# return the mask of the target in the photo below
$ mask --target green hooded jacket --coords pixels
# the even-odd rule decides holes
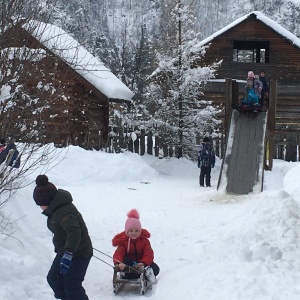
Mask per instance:
[[[64,251],[69,251],[75,256],[91,257],[93,254],[93,249],[90,237],[85,223],[80,213],[72,203],[73,200],[71,194],[67,191],[62,189],[58,189],[57,193],[46,210],[42,212],[48,217],[47,222],[48,229],[53,233],[53,243],[55,248],[55,252],[63,255]]]

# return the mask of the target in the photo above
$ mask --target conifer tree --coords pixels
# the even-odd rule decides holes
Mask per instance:
[[[192,156],[197,136],[206,133],[207,130],[213,131],[215,118],[212,117],[218,112],[215,108],[211,107],[207,110],[208,103],[199,102],[197,99],[201,92],[201,84],[214,76],[213,74],[219,63],[209,66],[204,66],[202,61],[206,48],[198,45],[199,41],[195,32],[192,27],[194,18],[193,10],[188,6],[184,6],[182,0],[177,0],[173,7],[169,4],[170,10],[164,13],[168,12],[170,16],[170,26],[163,26],[170,29],[170,33],[166,33],[166,40],[172,48],[167,49],[165,56],[162,48],[160,64],[159,62],[158,76],[153,76],[155,82],[150,85],[149,94],[152,95],[152,103],[153,125],[157,132],[165,141],[165,143],[170,143],[175,146],[176,156],[179,158],[183,156]],[[209,122],[205,122],[201,121],[204,115]],[[206,109],[206,114],[203,114],[203,109]]]

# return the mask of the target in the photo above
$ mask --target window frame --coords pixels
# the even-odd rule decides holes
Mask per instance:
[[[235,63],[269,63],[270,51],[270,42],[268,41],[254,41],[238,40],[234,40],[233,43],[233,54],[232,61]],[[241,51],[249,51],[248,57],[251,57],[251,60],[244,57],[239,56],[239,52],[243,52]]]

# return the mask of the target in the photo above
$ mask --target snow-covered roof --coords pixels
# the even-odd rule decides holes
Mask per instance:
[[[80,75],[108,98],[113,99],[131,100],[134,94],[131,90],[108,69],[104,65],[100,60],[95,57],[66,32],[57,26],[32,20],[25,24],[23,28],[27,31],[49,50],[58,56],[68,65]]]
[[[264,23],[266,25],[271,28],[283,37],[288,40],[294,45],[300,48],[300,39],[289,31],[284,28],[276,22],[266,16],[262,13],[258,11],[254,11],[236,20],[210,36],[198,43],[197,46],[200,47],[209,43],[214,39],[230,29],[234,27],[251,16],[251,15],[255,15],[257,19]]]

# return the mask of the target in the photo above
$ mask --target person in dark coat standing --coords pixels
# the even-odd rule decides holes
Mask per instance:
[[[201,187],[205,186],[204,185],[204,180],[205,178],[205,183],[207,187],[211,187],[211,169],[214,168],[215,164],[215,155],[213,147],[210,141],[209,137],[204,137],[203,142],[200,146],[198,154],[198,168],[200,168],[200,175],[199,182]]]
[[[265,100],[268,108],[269,92],[269,82],[267,77],[266,76],[265,72],[262,70],[260,74],[259,80],[262,82],[263,86],[261,93],[261,105],[263,106],[264,102]]]
[[[6,148],[4,144],[5,142],[3,138],[0,142],[1,143],[0,152],[0,178],[3,178],[10,173],[8,170],[10,168],[19,168],[21,164],[20,158],[20,154],[16,147],[16,146],[12,141]]]
[[[47,216],[47,225],[49,229],[53,234],[53,242],[55,249],[56,255],[47,276],[47,280],[54,293],[55,299],[70,300],[89,300],[82,285],[90,260],[93,254],[93,249],[90,237],[85,223],[80,213],[72,202],[73,200],[71,195],[68,191],[61,189],[57,189],[48,179],[47,175],[39,175],[36,179],[36,186],[33,193],[33,197],[37,205],[39,205],[43,211],[42,213]]]
[[[0,164],[2,164],[5,160],[7,165],[8,166],[15,168],[19,168],[21,163],[20,158],[20,154],[16,147],[16,145],[12,142],[8,144],[6,148],[3,149],[0,153]]]

